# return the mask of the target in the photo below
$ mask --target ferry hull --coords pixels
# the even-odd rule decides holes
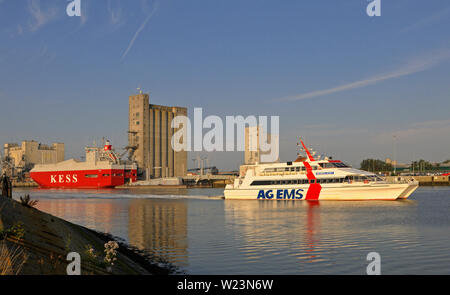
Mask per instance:
[[[240,189],[226,188],[224,192],[225,199],[242,199],[271,200],[349,200],[389,200],[406,199],[413,193],[418,186],[417,183],[406,183],[402,184],[390,184],[368,185],[354,186],[356,185],[345,185],[338,187],[322,187],[318,196],[312,199],[307,198],[309,186],[289,186],[273,188],[245,189]]]
[[[129,172],[122,169],[99,169],[95,170],[60,171],[31,172],[30,176],[41,188],[45,188],[88,189],[111,188],[122,185],[128,180],[135,181],[136,179],[136,170],[132,170]]]

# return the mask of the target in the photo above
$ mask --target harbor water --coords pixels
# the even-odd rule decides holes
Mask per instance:
[[[376,252],[381,255],[381,274],[450,274],[450,187],[421,187],[406,201],[324,201],[320,202],[290,201],[224,200],[217,196],[223,195],[223,189],[123,190],[58,190],[18,189],[14,191],[14,198],[27,194],[38,201],[37,208],[77,224],[100,231],[110,233],[145,251],[177,266],[187,274],[366,274],[368,252]]]

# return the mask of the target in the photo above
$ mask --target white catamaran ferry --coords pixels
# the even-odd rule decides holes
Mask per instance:
[[[234,180],[234,184],[228,184],[224,191],[225,199],[287,200],[387,200],[406,199],[418,188],[418,182],[411,179],[399,178],[391,182],[386,181],[373,173],[352,168],[340,161],[326,158],[316,160],[304,143],[300,140],[307,157],[299,157],[293,162],[250,165],[246,166],[240,177]]]

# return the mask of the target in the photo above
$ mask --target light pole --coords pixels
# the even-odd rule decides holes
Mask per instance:
[[[396,137],[397,139],[396,135],[393,135],[393,153],[394,175],[396,174],[396,163],[397,165],[396,158]]]

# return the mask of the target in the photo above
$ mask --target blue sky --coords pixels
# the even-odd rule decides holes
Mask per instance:
[[[0,0],[0,143],[33,139],[46,143],[61,141],[67,144],[66,158],[81,156],[84,146],[105,136],[118,147],[127,145],[128,97],[139,86],[149,93],[152,104],[187,106],[192,114],[193,107],[203,107],[203,115],[280,115],[280,152],[282,161],[296,158],[296,137],[301,136],[314,148],[357,166],[363,158],[372,157],[383,159],[393,155],[393,135],[397,137],[397,158],[401,163],[421,158],[431,161],[442,161],[450,158],[450,2],[443,0],[382,0],[381,17],[369,17],[366,13],[367,0],[227,1],[156,1],[82,0],[82,17],[70,17],[66,15],[67,0]],[[211,153],[209,162],[225,169],[235,169],[243,159],[242,153]]]

